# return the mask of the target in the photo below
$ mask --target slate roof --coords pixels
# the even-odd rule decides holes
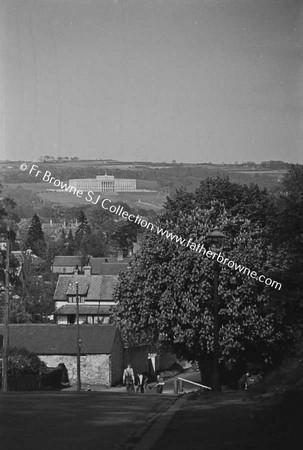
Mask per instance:
[[[103,258],[90,258],[90,265],[92,268],[92,274],[105,275],[118,275],[122,271],[126,271],[128,266],[128,262],[127,261],[123,262],[116,262],[118,261],[112,262],[105,262],[104,263]]]
[[[75,355],[77,352],[76,338],[77,339],[77,325],[34,324],[10,324],[9,331],[10,346],[15,347],[22,347],[39,355]],[[81,354],[111,354],[115,337],[119,330],[115,327],[111,325],[80,325],[80,338],[82,342]],[[3,334],[4,325],[0,324],[0,334]]]
[[[82,266],[81,261],[81,256],[55,256],[53,264],[53,266],[60,267],[60,266],[67,267],[71,267],[69,266],[76,267],[76,266],[80,267]]]
[[[114,263],[118,262],[117,257],[90,257],[90,262],[92,261],[96,261],[102,263],[100,262],[106,263],[104,262],[109,263]]]
[[[91,315],[112,314],[112,306],[106,305],[87,305],[79,304],[79,314],[82,315],[87,314]],[[71,303],[62,306],[57,309],[54,313],[55,315],[59,315],[76,314],[76,309],[77,307],[75,303]]]
[[[54,301],[67,301],[67,295],[76,295],[76,282],[78,282],[78,286],[79,296],[83,296],[85,300],[90,301],[112,300],[114,289],[118,281],[118,276],[106,275],[77,275],[59,275],[54,296]]]

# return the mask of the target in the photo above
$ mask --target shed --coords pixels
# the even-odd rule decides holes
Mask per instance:
[[[80,330],[81,350],[80,354],[81,370],[81,379],[84,384],[97,385],[112,386],[121,382],[122,380],[124,361],[124,349],[119,329],[110,325],[80,325]],[[11,324],[9,327],[9,338],[10,346],[14,347],[25,348],[30,351],[35,352],[49,367],[55,367],[60,363],[64,363],[68,370],[70,381],[75,384],[77,377],[77,326],[73,325],[39,324]],[[3,325],[0,325],[0,335],[3,334]]]
[[[76,269],[82,270],[82,260],[81,256],[55,256],[54,261],[51,268],[53,273],[69,274],[73,274]]]

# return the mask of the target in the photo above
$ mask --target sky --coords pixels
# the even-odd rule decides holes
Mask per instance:
[[[42,155],[145,161],[159,161],[232,163],[246,161],[282,160],[293,163],[303,163],[303,2],[299,0],[1,0],[0,5],[0,40],[1,44],[0,75],[1,124],[0,159],[30,160],[37,159]]]

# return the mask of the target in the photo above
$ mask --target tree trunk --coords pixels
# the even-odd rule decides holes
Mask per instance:
[[[211,387],[212,364],[212,356],[210,355],[205,355],[198,360],[199,367],[201,378],[201,383],[204,385]]]

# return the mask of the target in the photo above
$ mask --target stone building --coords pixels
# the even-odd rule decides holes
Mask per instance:
[[[80,357],[80,364],[81,380],[83,384],[111,386],[121,383],[124,366],[124,350],[122,341],[119,330],[115,326],[98,325],[90,326],[81,324],[80,329],[81,350]],[[72,325],[38,324],[11,324],[9,328],[9,341],[11,347],[25,348],[29,351],[36,353],[49,367],[57,367],[60,362],[66,365],[71,383],[74,384],[77,378],[77,327]],[[0,335],[3,335],[3,325],[0,325]]]

